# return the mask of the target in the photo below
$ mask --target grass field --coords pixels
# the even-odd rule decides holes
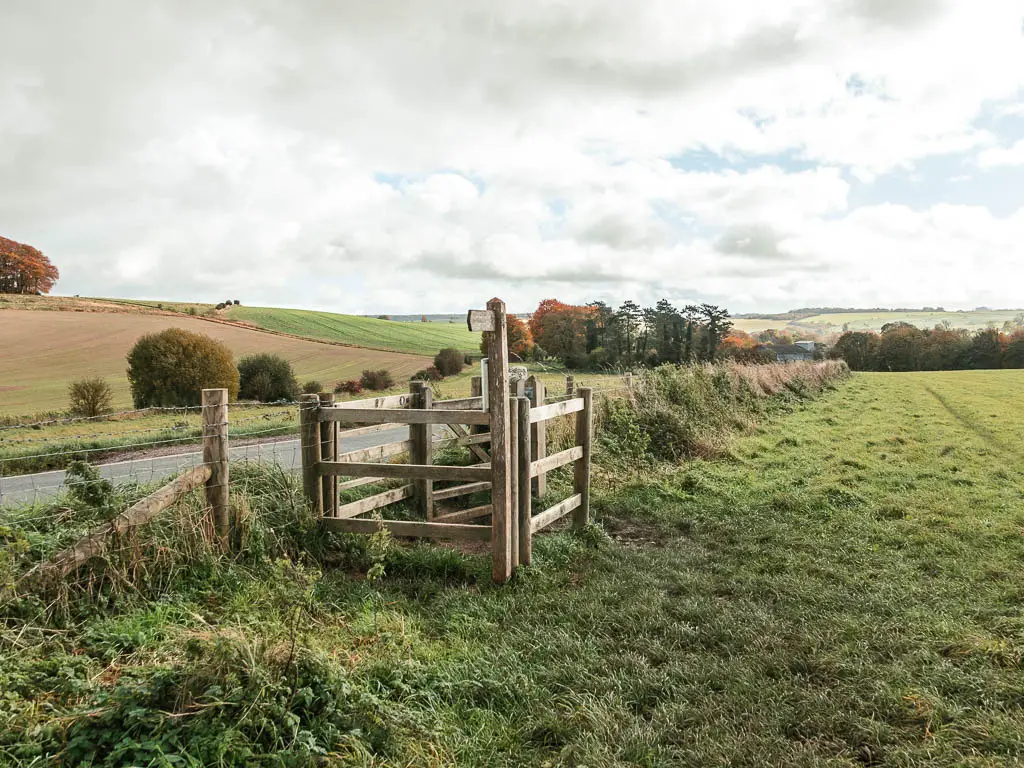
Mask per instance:
[[[734,319],[735,327],[751,334],[770,328],[814,331],[825,335],[842,332],[845,328],[849,330],[880,330],[886,323],[905,322],[924,328],[930,328],[948,321],[955,328],[978,330],[993,324],[1000,329],[1006,321],[1013,321],[1022,314],[1022,310],[992,310],[988,311],[942,312],[863,312],[822,314],[790,321],[753,318]]]
[[[126,374],[125,355],[141,335],[172,327],[203,333],[226,343],[237,358],[255,352],[274,352],[291,361],[299,380],[316,379],[329,386],[339,379],[357,378],[365,368],[388,368],[399,381],[406,380],[410,374],[430,364],[430,358],[407,354],[322,344],[189,317],[161,314],[79,311],[34,311],[26,309],[3,309],[0,316],[0,414],[27,414],[67,408],[67,384],[74,379],[92,376],[105,376],[114,388],[117,408],[130,407],[131,402]]]
[[[259,508],[268,521],[255,528],[249,544],[265,562],[155,571],[139,592],[113,588],[100,604],[78,601],[45,620],[24,604],[0,634],[0,751],[11,765],[26,765],[63,743],[62,764],[161,765],[160,755],[178,755],[180,764],[277,765],[270,751],[289,755],[289,764],[313,765],[317,738],[333,742],[327,762],[365,766],[700,766],[1017,765],[1024,756],[1024,623],[1020,615],[1024,518],[1021,371],[862,375],[815,401],[791,399],[719,460],[611,471],[600,447],[593,502],[598,527],[581,536],[560,532],[538,537],[536,562],[505,589],[488,585],[488,558],[442,546],[368,548],[367,539],[340,539],[310,558],[281,559],[281,540],[296,523],[298,490],[285,479],[263,478]],[[387,573],[377,584],[362,575],[376,557]]]
[[[263,328],[310,338],[380,349],[386,349],[432,356],[441,348],[454,347],[466,352],[479,353],[480,333],[469,332],[464,321],[459,323],[428,323],[402,322],[339,314],[303,310],[245,307],[239,306],[226,311],[225,315],[228,319],[245,322]]]

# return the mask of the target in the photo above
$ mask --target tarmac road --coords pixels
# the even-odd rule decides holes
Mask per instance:
[[[172,455],[141,457],[97,465],[102,477],[115,482],[137,481],[146,483],[174,476],[201,463],[203,458],[200,450]],[[0,477],[0,506],[43,502],[53,498],[64,489],[65,471],[52,471],[27,475]],[[231,462],[250,460],[277,464],[287,470],[297,471],[302,467],[298,439],[242,445],[230,448]],[[392,429],[343,439],[342,451],[346,452],[407,439],[408,427],[403,426]]]

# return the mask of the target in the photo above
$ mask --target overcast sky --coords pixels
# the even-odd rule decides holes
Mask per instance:
[[[541,298],[712,301],[741,312],[807,306],[1024,306],[1024,5],[1018,0],[565,0],[561,2],[225,0],[0,0],[0,234],[41,248],[62,270],[56,293],[213,301],[237,297],[247,304],[310,307],[345,312],[460,312],[498,294],[516,311],[530,310]]]

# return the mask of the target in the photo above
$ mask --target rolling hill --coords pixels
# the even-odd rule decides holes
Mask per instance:
[[[977,310],[973,311],[872,311],[827,313],[807,316],[789,320],[766,317],[747,317],[734,319],[734,326],[751,334],[768,328],[812,331],[826,335],[847,330],[880,330],[883,325],[903,321],[926,329],[948,321],[953,327],[977,330],[993,324],[1000,329],[1006,321],[1013,321],[1022,314],[1022,310]]]
[[[128,311],[143,311],[188,313],[191,309],[199,318],[233,322],[274,332],[339,344],[433,356],[443,347],[454,347],[468,353],[479,353],[480,334],[467,331],[464,316],[449,316],[449,321],[429,321],[386,320],[370,317],[310,310],[240,306],[231,306],[218,311],[212,304],[114,299],[95,299],[83,300],[76,297],[76,301],[87,301],[125,307]]]
[[[255,352],[274,352],[290,360],[300,381],[314,378],[329,386],[339,379],[357,378],[365,368],[389,368],[399,381],[431,363],[429,356],[324,343],[174,313],[125,309],[91,300],[35,298],[31,301],[20,300],[0,302],[0,414],[27,414],[66,408],[68,382],[93,375],[107,378],[115,390],[116,408],[131,407],[126,371],[125,355],[140,335],[173,327],[204,333],[228,344],[236,358]]]
[[[224,318],[273,331],[319,340],[377,349],[382,349],[433,356],[441,348],[454,347],[465,352],[479,353],[480,333],[469,332],[464,321],[456,323],[426,322],[407,322],[305,310],[235,306],[223,312]]]

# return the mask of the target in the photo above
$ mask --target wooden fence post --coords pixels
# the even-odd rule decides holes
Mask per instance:
[[[509,426],[509,439],[510,453],[509,470],[511,477],[511,556],[513,573],[518,566],[520,546],[519,542],[520,524],[519,512],[521,503],[520,498],[521,485],[519,478],[519,465],[520,427],[518,416],[518,397],[510,397],[509,402],[510,421]]]
[[[524,565],[530,565],[532,558],[532,530],[531,463],[530,400],[524,397],[517,400],[516,418],[518,427],[518,563]]]
[[[207,502],[211,509],[212,530],[219,547],[225,552],[230,546],[231,529],[229,487],[228,416],[228,389],[202,389],[203,453],[203,463],[210,466],[211,473],[205,485]]]
[[[323,517],[322,496],[319,489],[317,467],[320,451],[320,436],[317,418],[319,410],[319,397],[315,394],[300,395],[300,446],[304,495],[318,517]]]
[[[335,461],[337,456],[337,423],[332,421],[319,422],[319,461]],[[335,517],[338,504],[338,482],[336,476],[322,476],[320,492],[322,497],[321,503],[325,517]],[[334,393],[319,393],[318,398],[319,408],[328,408],[334,405],[335,397]]]
[[[530,451],[532,460],[538,460],[546,457],[546,422],[541,421],[533,425],[530,442]],[[531,376],[528,381],[532,381],[532,390],[531,403],[532,407],[539,407],[544,405],[546,392],[544,382],[538,376]],[[538,497],[542,497],[546,492],[546,473],[542,472],[533,480],[533,491]]]
[[[412,424],[410,428],[410,438],[413,442],[409,463],[427,465],[432,464],[433,448],[433,427],[429,424]],[[413,481],[415,505],[418,510],[428,521],[434,517],[433,491],[433,481],[426,479],[418,479]],[[410,391],[413,395],[411,404],[413,408],[424,409],[432,409],[432,390],[426,382],[415,381],[410,383]]]
[[[572,397],[574,394],[574,379],[573,375],[568,375],[565,377],[566,393],[567,397]]]
[[[633,393],[633,374],[630,372],[624,375],[625,384],[626,386],[627,394],[631,397]]]
[[[494,298],[487,303],[487,309],[493,314],[493,327],[488,345],[487,381],[491,439],[492,505],[491,539],[492,543],[492,577],[495,583],[505,583],[511,578],[514,568],[511,546],[513,518],[510,457],[511,453],[509,441],[510,433],[508,349],[506,307],[502,300]]]
[[[580,506],[573,512],[574,522],[574,528],[581,529],[589,524],[590,502],[590,482],[593,415],[593,393],[590,387],[580,387],[579,394],[584,403],[583,409],[577,413],[576,426],[576,443],[582,447],[582,457],[575,463],[574,472],[574,491],[582,496]]]

